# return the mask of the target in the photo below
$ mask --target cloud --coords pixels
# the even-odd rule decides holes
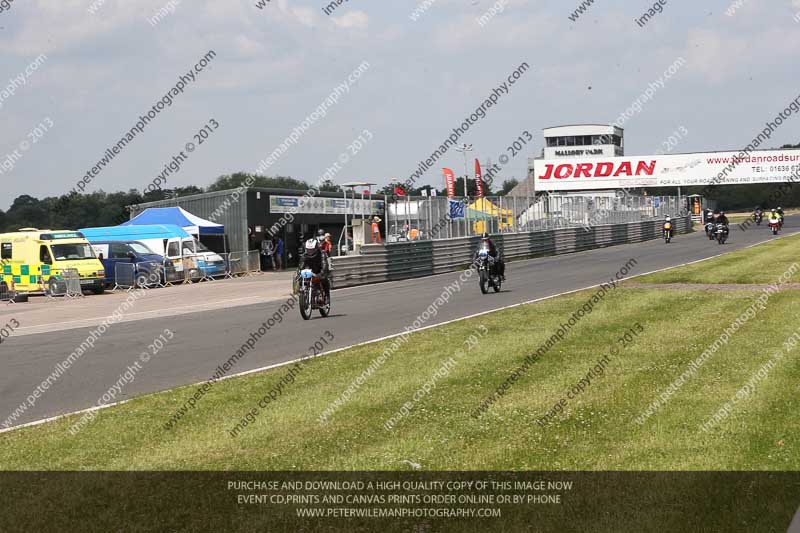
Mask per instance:
[[[367,29],[369,22],[369,16],[362,11],[350,11],[344,15],[337,17],[332,17],[333,22],[340,28],[355,29]]]

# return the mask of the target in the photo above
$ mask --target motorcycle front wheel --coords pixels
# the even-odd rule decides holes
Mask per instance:
[[[305,320],[310,320],[312,313],[312,303],[310,295],[308,290],[301,290],[299,294],[299,305],[301,317]]]
[[[480,273],[479,283],[480,289],[482,294],[486,294],[488,293],[487,284],[487,275],[485,270],[481,270]]]

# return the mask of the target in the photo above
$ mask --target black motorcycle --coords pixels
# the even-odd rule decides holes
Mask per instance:
[[[728,237],[729,231],[728,227],[725,224],[719,223],[716,225],[716,229],[715,236],[717,241],[720,245],[724,244]]]
[[[762,222],[763,218],[763,213],[760,211],[756,211],[753,217],[756,224],[760,226]]]
[[[480,248],[477,254],[476,264],[479,275],[479,284],[482,294],[487,294],[490,287],[496,292],[501,291],[502,278],[497,272],[497,261],[489,253],[488,248]]]

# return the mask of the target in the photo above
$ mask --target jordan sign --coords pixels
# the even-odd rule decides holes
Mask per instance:
[[[795,182],[800,180],[800,150],[766,150],[752,152],[744,157],[738,152],[719,152],[629,157],[583,158],[534,161],[535,191],[593,190],[598,189],[617,189],[639,187],[695,186],[737,184]]]

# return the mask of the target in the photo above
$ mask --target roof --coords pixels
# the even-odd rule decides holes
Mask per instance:
[[[246,187],[242,190],[235,188],[216,191],[212,191],[189,195],[181,196],[137,204],[133,204],[125,207],[149,208],[159,206],[166,204],[173,204],[188,200],[226,196],[229,196],[235,192],[261,192],[269,195],[296,196],[300,197],[305,195],[310,189],[292,189],[276,188],[254,187]],[[343,198],[343,192],[319,191],[313,196],[325,198]],[[363,198],[378,200],[384,199],[385,195],[374,193],[370,195],[365,194]],[[356,191],[357,198],[362,194]],[[350,191],[348,191],[348,197],[350,197]]]
[[[189,234],[177,225],[164,224],[166,225],[139,225],[106,227],[86,228],[79,230],[89,241],[133,241],[154,238],[171,238],[175,237],[186,238],[190,238]]]
[[[181,228],[191,234],[215,234],[219,235],[224,234],[224,226],[220,224],[203,219],[187,211],[180,207],[165,207],[161,208],[148,208],[132,219],[121,224],[121,226],[142,225],[154,225],[173,224]]]
[[[565,127],[595,126],[600,127],[614,127],[624,131],[624,128],[616,125],[612,123],[581,123],[579,124],[568,124],[556,125],[543,128],[543,130]]]

